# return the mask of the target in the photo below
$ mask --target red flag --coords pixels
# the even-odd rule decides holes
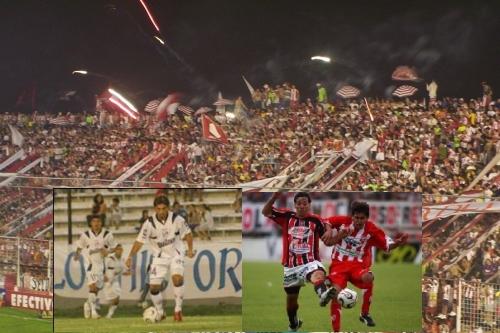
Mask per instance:
[[[215,123],[211,118],[204,114],[203,116],[202,114],[202,129],[203,137],[205,140],[212,141],[220,143],[227,144],[228,142],[227,136],[220,126]]]

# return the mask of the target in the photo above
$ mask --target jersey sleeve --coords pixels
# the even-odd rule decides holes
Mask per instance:
[[[381,249],[387,252],[389,251],[389,249],[390,245],[394,244],[394,242],[390,237],[386,235],[384,231],[371,222],[367,222],[370,232],[371,237],[368,243],[368,245],[374,246],[379,249]]]
[[[148,239],[151,233],[151,229],[149,220],[146,220],[142,225],[139,233],[136,239],[136,241],[145,244]]]
[[[191,230],[185,219],[182,216],[178,215],[175,218],[175,222],[176,222],[179,233],[180,238],[182,239],[187,235],[191,233]]]
[[[282,226],[289,222],[288,221],[290,217],[292,212],[290,210],[286,209],[280,209],[273,206],[272,208],[272,212],[270,218],[272,220],[278,224]]]
[[[114,249],[117,245],[117,243],[115,239],[114,238],[113,234],[110,232],[109,232],[105,240],[105,244],[108,248],[109,249]]]
[[[333,216],[325,218],[324,217],[323,221],[325,224],[327,223],[331,225],[333,227],[331,228],[340,229],[341,226],[349,223],[350,221],[351,223],[351,218],[348,216]]]
[[[80,236],[79,240],[77,242],[77,248],[84,249],[86,248],[88,244],[87,242],[87,238],[84,232]]]

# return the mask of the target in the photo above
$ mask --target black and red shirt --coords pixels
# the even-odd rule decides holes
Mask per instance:
[[[282,227],[282,237],[283,245],[282,264],[286,267],[294,267],[306,264],[316,260],[320,261],[319,250],[319,240],[325,231],[323,223],[320,217],[313,214],[309,214],[302,218],[298,217],[296,212],[286,209],[280,209],[273,207],[272,212],[271,219]]]

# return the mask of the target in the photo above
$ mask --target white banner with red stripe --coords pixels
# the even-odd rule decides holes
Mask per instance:
[[[492,201],[488,202],[484,202],[480,203],[476,202],[469,202],[455,203],[443,205],[424,206],[422,210],[423,211],[422,216],[424,221],[433,220],[439,218],[443,218],[455,215],[459,215],[477,213],[500,212],[500,201]]]

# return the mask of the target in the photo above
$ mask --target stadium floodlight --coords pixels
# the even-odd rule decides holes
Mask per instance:
[[[312,59],[310,60],[317,60],[322,61],[326,63],[330,63],[331,61],[332,60],[328,57],[324,56],[314,56],[310,58]]]
[[[165,45],[165,43],[160,37],[156,36],[154,36],[155,39],[159,41],[162,45]]]
[[[71,73],[73,74],[78,74],[87,75],[88,73],[88,71],[84,70],[76,70]]]

